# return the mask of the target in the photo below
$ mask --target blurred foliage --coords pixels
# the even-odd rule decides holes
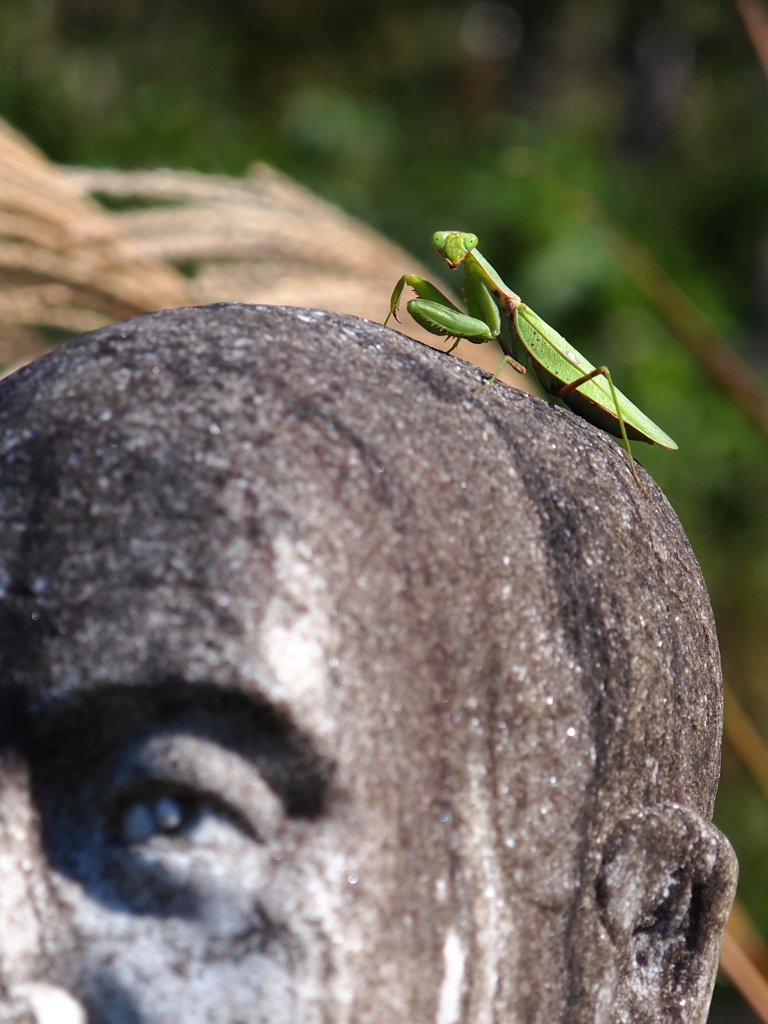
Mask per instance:
[[[768,737],[768,441],[700,368],[573,207],[573,182],[598,197],[630,237],[647,248],[731,343],[760,371],[768,370],[768,86],[732,0],[511,0],[507,3],[460,0],[222,0],[0,0],[0,112],[58,161],[127,167],[166,165],[240,174],[256,158],[273,163],[407,247],[444,276],[428,239],[434,228],[459,226],[479,233],[483,252],[526,300],[593,360],[608,362],[623,390],[680,442],[678,454],[634,447],[675,505],[703,565],[718,619],[727,679]],[[768,935],[768,888],[761,879],[768,852],[768,804],[743,782],[738,762],[727,756],[718,817],[738,848],[750,913]]]

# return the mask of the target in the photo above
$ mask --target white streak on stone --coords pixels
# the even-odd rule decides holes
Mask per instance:
[[[274,546],[276,576],[281,582],[280,592],[271,602],[261,629],[263,652],[272,672],[272,679],[265,684],[266,696],[275,702],[291,708],[295,718],[321,736],[332,734],[334,725],[328,704],[329,697],[328,652],[333,649],[333,630],[331,626],[331,602],[324,583],[313,566],[311,554],[285,537],[277,537]]]
[[[450,928],[446,936],[443,951],[445,970],[440,990],[436,1024],[456,1024],[460,1017],[462,992],[466,954],[455,930]]]
[[[22,996],[28,1003],[34,1014],[37,1024],[86,1024],[85,1012],[81,1004],[71,995],[63,989],[43,982],[38,982],[19,986],[14,989],[14,994]]]

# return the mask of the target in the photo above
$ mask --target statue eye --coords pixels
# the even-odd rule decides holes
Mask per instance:
[[[119,811],[113,836],[122,845],[132,847],[163,839],[183,841],[199,846],[223,843],[235,832],[253,839],[257,838],[243,817],[206,793],[170,791],[161,791],[157,793],[144,794],[124,803]]]
[[[149,737],[140,745],[130,747],[116,771],[102,804],[105,837],[110,844],[142,855],[161,856],[183,848],[189,850],[226,846],[243,839],[260,843],[268,842],[281,827],[286,817],[285,803],[266,781],[258,764],[222,744],[198,736],[163,732]]]
[[[124,842],[131,845],[142,843],[156,836],[163,835],[172,835],[180,832],[185,825],[189,826],[194,818],[200,817],[200,801],[183,800],[175,795],[162,794],[155,797],[130,803],[123,809],[119,824],[119,838]]]

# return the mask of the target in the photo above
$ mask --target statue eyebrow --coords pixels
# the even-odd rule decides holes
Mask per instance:
[[[313,819],[323,813],[334,772],[333,763],[319,752],[311,737],[285,713],[259,695],[236,688],[169,678],[153,684],[114,684],[98,686],[19,705],[19,696],[13,702],[21,713],[17,719],[20,730],[2,729],[13,747],[22,747],[40,763],[58,764],[58,770],[71,773],[77,763],[94,772],[121,751],[152,733],[182,732],[207,738],[233,749],[252,762],[282,802],[290,816]]]

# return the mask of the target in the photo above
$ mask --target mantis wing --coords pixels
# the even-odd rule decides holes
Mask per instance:
[[[514,322],[518,335],[531,357],[537,370],[543,371],[542,384],[549,393],[555,394],[558,388],[568,384],[596,368],[556,331],[524,304],[520,302],[515,311]],[[617,396],[625,423],[636,431],[642,439],[668,449],[677,449],[678,444],[617,389]],[[616,417],[614,400],[605,376],[597,376],[579,386],[571,395],[581,395],[611,417]],[[582,403],[577,410],[585,418],[592,419]],[[604,429],[602,417],[596,422]]]

